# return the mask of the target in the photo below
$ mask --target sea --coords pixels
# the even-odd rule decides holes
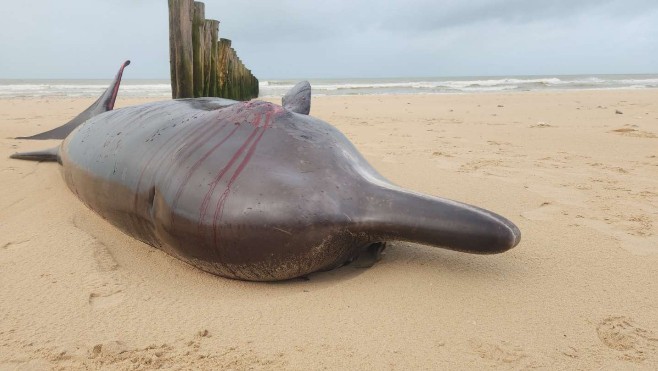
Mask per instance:
[[[658,88],[658,74],[648,74],[642,75],[580,75],[558,76],[516,76],[470,77],[402,78],[355,78],[333,79],[310,79],[314,95],[375,95],[398,94],[452,94],[566,90],[653,89]],[[63,97],[98,97],[107,87],[111,80],[77,80],[55,79],[51,80],[9,79],[0,79],[0,99],[23,97],[32,98]],[[167,98],[171,96],[170,82],[166,79],[152,80],[123,79],[119,94],[124,97]],[[293,79],[263,79],[260,83],[260,97],[280,97],[298,81]]]

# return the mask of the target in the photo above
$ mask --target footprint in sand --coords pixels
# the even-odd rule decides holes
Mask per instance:
[[[285,369],[287,365],[284,353],[280,353],[275,356],[263,355],[251,349],[249,345],[235,345],[228,347],[218,346],[206,343],[212,337],[208,330],[201,330],[194,336],[181,339],[172,343],[155,344],[142,348],[132,347],[122,341],[116,340],[97,344],[87,350],[87,354],[82,357],[72,359],[69,364],[84,366],[77,368],[142,369],[174,369],[185,368],[193,364],[195,369]]]
[[[119,265],[104,244],[98,240],[94,240],[92,247],[95,266],[95,271],[89,275],[87,283],[91,292],[89,295],[89,304],[96,309],[101,309],[113,307],[118,305],[125,299],[124,286],[121,281],[118,271]]]
[[[544,202],[540,207],[526,212],[522,212],[521,216],[529,220],[536,221],[545,221],[554,219],[555,216],[561,212],[561,208],[548,202]]]
[[[459,170],[461,172],[474,172],[479,170],[483,168],[496,167],[503,166],[503,162],[500,160],[488,160],[485,159],[481,160],[477,160],[468,162],[462,165]]]
[[[95,309],[101,309],[113,307],[119,305],[125,298],[125,294],[119,290],[114,292],[105,294],[99,293],[94,292],[90,294],[89,299],[89,304]]]
[[[582,207],[587,207],[587,198],[584,193],[576,189],[574,189],[563,184],[556,186],[547,182],[533,184],[528,186],[528,190],[546,198],[555,200],[557,203],[569,206]]]
[[[106,245],[99,241],[96,241],[93,251],[94,259],[100,271],[105,272],[116,271],[119,267],[119,265],[108,249]]]
[[[640,362],[645,360],[649,355],[654,354],[658,349],[658,338],[651,332],[638,326],[632,319],[624,316],[609,316],[599,323],[596,330],[599,338],[604,345],[611,349],[618,351],[620,359],[635,362]]]
[[[502,342],[498,344],[485,343],[479,340],[471,340],[470,343],[472,350],[481,358],[490,361],[492,361],[499,365],[507,365],[519,362],[521,360],[527,357],[527,355],[521,347],[511,345],[506,342]]]
[[[75,215],[71,220],[71,224],[76,228],[85,233],[88,237],[88,248],[93,258],[93,271],[88,274],[86,282],[89,292],[88,302],[91,307],[95,309],[102,309],[114,307],[122,303],[125,298],[125,287],[119,270],[120,266],[105,244],[97,238],[86,231],[81,225],[82,223],[79,215]]]
[[[586,218],[581,221],[587,226],[614,238],[619,242],[621,247],[632,254],[640,256],[649,255],[658,253],[658,236],[649,233],[645,233],[640,224],[640,229],[637,228],[637,223],[632,227],[619,223],[616,224],[591,218]],[[632,220],[627,221],[632,223]]]
[[[433,151],[435,152],[432,152],[432,156],[439,157],[439,156],[444,157],[454,157],[454,156],[446,152],[437,151]]]

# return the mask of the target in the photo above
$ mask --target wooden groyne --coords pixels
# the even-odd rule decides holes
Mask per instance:
[[[239,58],[228,39],[219,38],[219,21],[205,19],[205,3],[189,0],[168,0],[169,8],[170,56],[172,95],[174,99],[181,98],[204,97],[219,97],[237,100],[247,100],[259,96],[258,80]]]

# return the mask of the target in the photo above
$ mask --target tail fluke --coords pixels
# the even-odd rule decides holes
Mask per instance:
[[[10,158],[15,159],[34,161],[59,161],[59,155],[58,157],[59,150],[59,146],[56,147],[39,151],[30,152],[16,153],[10,156]]]
[[[63,139],[77,127],[88,119],[104,112],[112,110],[114,107],[124,68],[130,64],[129,60],[123,63],[113,81],[104,93],[99,97],[97,101],[84,111],[67,123],[59,127],[42,133],[27,137],[18,137],[15,139],[33,139],[37,140],[56,139]]]

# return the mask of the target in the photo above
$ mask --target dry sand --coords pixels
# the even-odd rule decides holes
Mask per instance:
[[[598,91],[463,95],[314,97],[312,113],[340,128],[384,176],[405,187],[478,205],[502,214],[517,223],[524,235],[519,247],[497,256],[475,256],[409,243],[391,243],[382,261],[369,269],[345,268],[283,283],[252,283],[229,280],[207,274],[126,236],[90,211],[66,188],[56,164],[9,160],[10,153],[54,146],[57,142],[13,140],[8,137],[37,133],[67,121],[91,103],[92,99],[0,99],[0,369],[156,368],[191,369],[473,369],[482,367],[564,369],[658,369],[658,90]],[[119,98],[120,106],[140,103]]]

